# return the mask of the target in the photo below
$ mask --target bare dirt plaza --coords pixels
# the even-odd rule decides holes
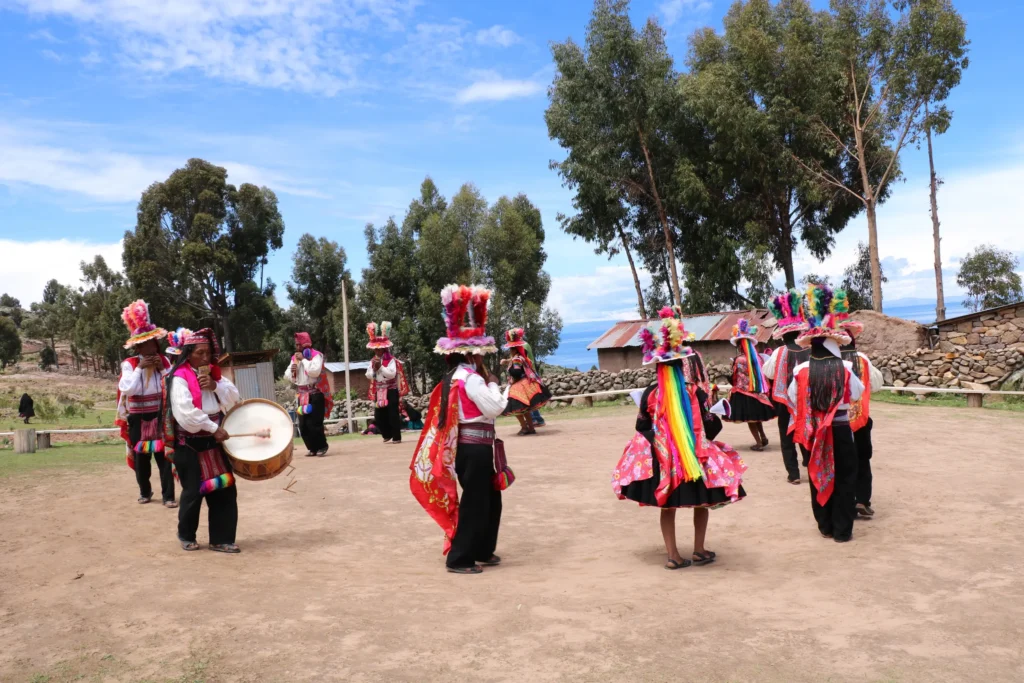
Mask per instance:
[[[632,409],[603,409],[595,418],[552,420],[538,437],[516,438],[511,423],[500,428],[517,481],[506,494],[499,549],[505,564],[476,577],[444,573],[440,531],[411,497],[407,484],[414,434],[397,448],[373,439],[337,441],[326,459],[296,458],[296,494],[282,491],[286,479],[239,484],[239,556],[181,551],[175,540],[176,511],[136,504],[137,487],[123,463],[0,478],[0,681],[788,681],[1021,681],[1024,669],[1024,416],[1012,412],[875,405],[875,520],[856,523],[853,543],[840,545],[819,537],[811,516],[808,488],[786,485],[774,422],[765,428],[772,442],[766,453],[752,453],[746,426],[728,425],[720,438],[736,445],[748,464],[746,501],[712,512],[708,546],[719,554],[716,564],[666,572],[656,511],[615,500],[609,475],[633,429]],[[690,540],[689,514],[680,511],[680,548]],[[206,542],[205,511],[199,541]]]

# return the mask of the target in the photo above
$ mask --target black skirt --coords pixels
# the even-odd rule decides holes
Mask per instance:
[[[733,391],[729,399],[730,409],[730,416],[726,419],[730,422],[765,422],[776,418],[776,414],[773,406],[767,405],[748,395]]]
[[[723,488],[708,488],[703,479],[691,482],[683,482],[670,493],[665,505],[658,505],[655,496],[660,477],[660,464],[657,457],[652,457],[653,476],[643,480],[635,481],[621,488],[621,492],[624,497],[645,506],[669,508],[721,507],[732,502]],[[739,489],[739,500],[746,496],[742,484]],[[651,440],[653,433],[646,433],[645,437]]]

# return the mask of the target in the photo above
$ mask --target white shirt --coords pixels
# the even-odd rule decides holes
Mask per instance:
[[[851,362],[847,361],[843,361],[844,366],[850,373],[850,399],[853,401],[859,400],[863,394],[864,386],[860,379],[853,372],[853,367]],[[798,391],[797,378],[798,373],[809,367],[809,361],[798,364],[794,369],[794,377],[788,389],[788,395],[791,402],[795,405],[797,404],[797,395]],[[838,410],[849,410],[850,403],[843,402],[838,405]]]
[[[460,422],[493,424],[494,420],[503,413],[507,406],[507,398],[496,382],[486,383],[483,377],[477,373],[475,367],[467,364],[460,364],[453,376],[453,381],[463,381],[467,397],[475,404],[482,414],[480,417],[466,418],[463,411],[461,401],[459,405],[459,416]]]
[[[386,382],[394,379],[397,374],[397,361],[393,356],[387,364],[382,363],[380,368],[375,372],[371,360],[371,366],[367,368],[366,375],[367,378],[379,382]]]
[[[785,346],[781,346],[774,349],[768,360],[762,365],[763,375],[770,381],[774,380],[777,364],[780,356]]]
[[[118,388],[123,396],[136,396],[157,394],[161,393],[160,377],[168,372],[161,365],[159,369],[145,369],[141,367],[133,368],[127,360],[121,363],[121,373]]]
[[[314,386],[317,382],[320,375],[323,369],[324,358],[323,354],[318,354],[310,360],[302,358],[300,353],[298,363],[296,363],[294,354],[286,371],[286,375],[292,383],[298,386]],[[297,371],[295,377],[292,377],[292,371],[294,367]]]
[[[857,352],[860,357],[867,361],[869,370],[869,388],[872,393],[880,390],[884,383],[884,378],[882,372],[873,365],[868,357],[863,353]]]
[[[230,410],[239,400],[239,392],[233,383],[225,377],[218,381],[214,392],[202,390],[202,411],[193,405],[191,393],[186,382],[180,378],[173,378],[170,399],[173,416],[179,427],[190,433],[205,431],[214,433],[219,427],[209,416]]]

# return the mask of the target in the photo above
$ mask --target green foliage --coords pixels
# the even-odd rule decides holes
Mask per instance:
[[[0,317],[0,369],[5,369],[9,366],[17,363],[21,357],[21,340],[15,323],[9,317]]]
[[[858,257],[855,263],[845,269],[841,287],[847,292],[850,311],[869,310],[873,309],[873,305],[871,281],[871,261],[868,246],[861,241],[858,245]],[[889,281],[879,263],[879,271],[882,283]]]
[[[743,278],[748,282],[746,297],[753,306],[760,308],[766,308],[776,289],[771,280],[773,270],[771,261],[772,257],[768,247],[758,245],[752,248],[744,248],[741,254]]]
[[[9,317],[14,323],[20,329],[25,312],[21,305],[20,300],[5,293],[0,296],[0,316]]]
[[[291,301],[308,316],[310,334],[315,347],[333,358],[338,357],[340,335],[335,335],[335,308],[339,314],[342,282],[346,282],[348,292],[354,293],[354,287],[346,267],[347,257],[344,249],[334,242],[322,237],[318,239],[309,234],[304,234],[299,240],[293,259],[292,280],[286,287]],[[288,346],[289,351],[294,347]]]
[[[154,183],[144,192],[139,204],[136,229],[126,232],[124,240],[124,268],[133,289],[150,304],[156,318],[195,328],[214,324],[220,329],[226,350],[259,348],[275,324],[276,308],[265,301],[274,297],[274,283],[263,280],[263,268],[271,251],[281,248],[285,224],[278,210],[276,195],[268,188],[245,184],[237,188],[227,182],[227,170],[200,159],[190,159],[185,166],[173,172],[166,181]]]
[[[1001,250],[991,245],[981,245],[961,261],[961,266],[957,276],[957,284],[966,291],[967,297],[962,304],[973,311],[977,311],[1018,302],[1024,300],[1021,277],[1015,272],[1019,264],[1018,258],[1008,251]]]
[[[44,370],[48,370],[57,364],[57,356],[53,348],[47,345],[40,351],[40,358],[39,367]]]

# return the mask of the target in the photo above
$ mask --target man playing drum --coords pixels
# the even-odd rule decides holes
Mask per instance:
[[[170,407],[169,420],[174,442],[174,460],[182,487],[178,525],[178,538],[184,551],[200,549],[196,539],[203,497],[207,501],[210,550],[228,553],[241,552],[235,542],[238,513],[235,483],[230,464],[220,444],[229,437],[220,425],[223,416],[239,399],[239,392],[232,382],[221,376],[220,369],[212,363],[217,350],[217,340],[211,329],[207,328],[194,333],[186,331],[171,342],[179,345],[180,351],[167,379],[167,402]]]
[[[298,402],[297,410],[299,430],[307,451],[307,457],[322,456],[328,452],[328,445],[325,434],[324,425],[325,417],[329,415],[333,406],[333,400],[326,374],[323,370],[324,355],[313,349],[310,334],[298,331],[295,335],[295,352],[288,367],[286,375],[295,386]]]
[[[168,508],[176,508],[174,479],[171,462],[165,457],[163,437],[163,419],[164,382],[170,363],[160,352],[159,340],[167,335],[166,331],[153,325],[150,320],[148,305],[142,300],[137,300],[123,310],[122,317],[131,335],[123,347],[136,350],[136,354],[122,362],[118,390],[117,409],[115,423],[127,445],[127,463],[134,471],[139,490],[138,504],[147,504],[153,499],[153,489],[151,483],[151,460],[155,460],[159,471],[163,505]]]

